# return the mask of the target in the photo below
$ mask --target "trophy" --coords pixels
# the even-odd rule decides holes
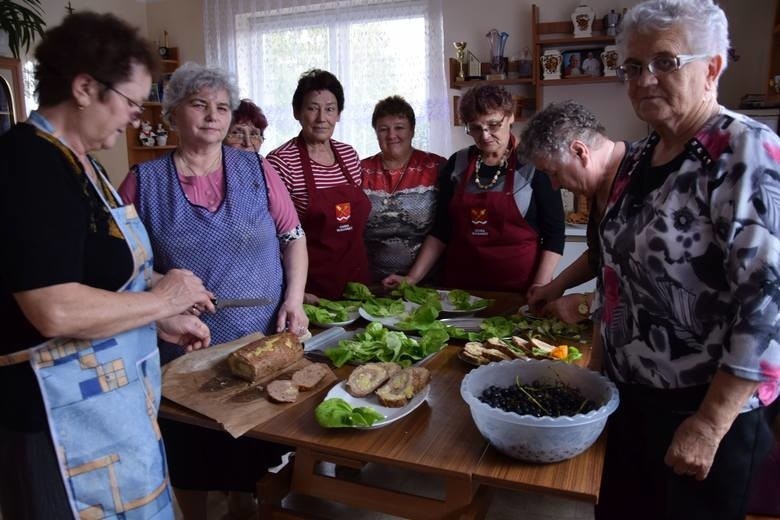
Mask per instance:
[[[508,38],[508,33],[504,32],[499,33],[496,29],[491,29],[486,35],[489,41],[491,52],[491,72],[497,74],[502,74],[504,71],[504,63],[503,56],[506,42]]]
[[[459,71],[458,75],[456,79],[459,81],[465,81],[464,68],[463,64],[465,57],[467,42],[453,42],[454,47],[457,49],[457,60],[459,64]]]

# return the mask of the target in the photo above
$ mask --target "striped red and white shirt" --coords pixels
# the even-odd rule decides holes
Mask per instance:
[[[298,215],[302,218],[306,211],[308,203],[308,197],[304,175],[301,155],[296,144],[297,138],[293,138],[270,153],[265,157],[275,167],[290,194]],[[328,167],[311,160],[311,168],[313,173],[315,186],[318,189],[328,188],[348,184],[337,161]],[[361,186],[361,170],[360,161],[357,153],[350,145],[330,139],[330,146],[341,158],[356,186]]]

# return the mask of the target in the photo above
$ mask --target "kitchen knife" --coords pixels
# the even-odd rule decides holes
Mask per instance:
[[[242,307],[263,306],[272,304],[274,301],[266,297],[262,297],[260,298],[212,298],[212,302],[215,306],[217,310],[230,307]]]

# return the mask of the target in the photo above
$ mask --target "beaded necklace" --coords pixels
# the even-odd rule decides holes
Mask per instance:
[[[482,155],[479,153],[476,163],[474,178],[474,181],[477,187],[483,190],[486,190],[494,186],[497,182],[500,176],[504,171],[507,165],[507,154],[505,153],[497,170],[490,182],[488,184],[484,185],[480,182],[479,177],[479,172],[483,164],[482,159]]]

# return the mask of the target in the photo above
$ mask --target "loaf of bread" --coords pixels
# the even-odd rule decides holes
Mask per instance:
[[[376,392],[377,397],[382,406],[397,408],[405,405],[430,382],[430,373],[428,369],[421,367],[411,367],[402,370],[394,375],[382,386]]]
[[[387,362],[385,363],[368,363],[355,368],[348,379],[345,388],[352,395],[356,397],[363,397],[372,393],[384,383],[393,375],[402,369],[397,363]]]
[[[251,343],[235,351],[228,356],[227,361],[230,369],[233,374],[243,379],[253,382],[272,375],[301,359],[303,355],[303,347],[297,336],[288,332],[265,337]]]

